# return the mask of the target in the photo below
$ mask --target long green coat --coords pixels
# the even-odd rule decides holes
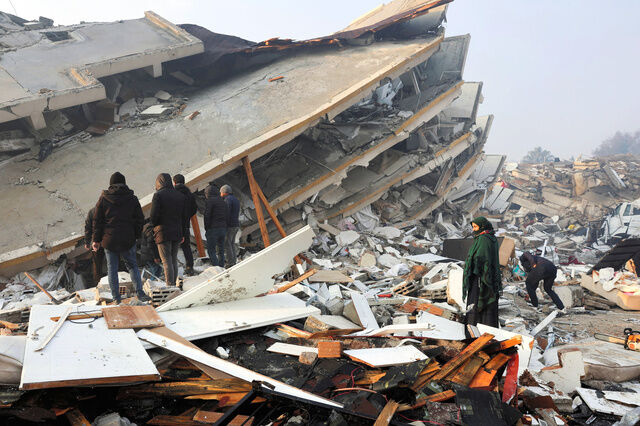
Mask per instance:
[[[481,311],[491,303],[497,300],[501,291],[501,274],[499,262],[499,245],[493,231],[486,230],[474,236],[474,243],[470,249],[465,263],[463,279],[463,298],[465,301],[470,289],[473,276],[478,277],[479,294],[477,310]]]

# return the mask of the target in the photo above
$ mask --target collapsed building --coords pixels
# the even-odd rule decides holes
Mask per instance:
[[[7,231],[0,234],[0,375],[0,417],[16,421],[106,425],[145,421],[149,424],[495,424],[608,424],[622,417],[626,425],[639,416],[640,358],[620,342],[587,340],[595,330],[612,335],[640,318],[627,310],[640,309],[640,282],[631,261],[638,257],[637,241],[589,246],[582,214],[589,219],[623,195],[632,197],[637,186],[629,164],[583,162],[513,167],[503,156],[483,153],[494,116],[478,116],[483,83],[463,80],[470,35],[444,36],[444,26],[449,0],[392,2],[368,13],[333,35],[302,41],[274,39],[256,43],[188,24],[176,26],[150,11],[137,20],[54,27],[50,19],[31,21],[0,13],[0,70],[3,74],[0,136],[0,209]],[[154,177],[161,172],[182,173],[199,198],[207,185],[231,184],[242,205],[242,261],[230,268],[208,267],[200,244],[195,276],[184,277],[180,288],[169,287],[143,270],[144,290],[152,299],[151,306],[138,303],[129,274],[118,273],[123,305],[113,306],[106,277],[94,288],[85,281],[87,259],[81,229],[86,215],[114,170],[122,171],[148,214]],[[498,231],[504,292],[499,301],[500,327],[465,327],[462,282],[468,219],[478,211],[488,215]],[[518,256],[525,249],[562,263],[556,282],[569,317],[527,304]],[[57,64],[42,80],[20,71],[42,54]],[[192,220],[195,240],[204,238],[200,214]],[[88,48],[93,56],[77,55]]]

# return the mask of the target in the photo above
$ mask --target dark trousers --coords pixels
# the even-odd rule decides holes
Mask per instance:
[[[558,295],[554,292],[552,287],[554,283],[557,271],[556,267],[550,268],[542,268],[539,266],[534,268],[527,274],[526,283],[526,288],[533,306],[538,307],[538,299],[536,294],[536,290],[541,280],[544,280],[543,287],[545,291],[550,297],[558,309],[564,309],[564,305]]]
[[[498,299],[486,306],[481,310],[478,309],[479,292],[479,286],[478,277],[474,277],[471,281],[471,287],[467,299],[467,306],[475,305],[466,315],[465,320],[465,324],[470,325],[476,325],[479,323],[487,325],[495,328],[499,328],[498,313]]]
[[[238,250],[235,242],[236,236],[239,230],[239,227],[228,227],[227,230],[226,241],[225,246],[226,244],[226,258],[229,265],[232,266],[236,264],[237,260],[237,254]]]
[[[92,263],[92,271],[94,283],[94,286],[97,286],[102,276],[102,271],[105,258],[104,249],[100,248],[97,252],[95,251],[91,251]]]
[[[167,241],[157,244],[158,251],[164,268],[165,281],[168,286],[175,286],[178,273],[178,265],[177,256],[180,245],[180,241]]]
[[[185,259],[187,268],[192,268],[194,264],[193,254],[191,249],[190,240],[190,235],[191,234],[187,233],[184,238],[184,242],[181,244],[181,248],[183,252]]]
[[[206,230],[207,250],[211,265],[225,267],[224,245],[227,232],[227,228],[211,228]]]

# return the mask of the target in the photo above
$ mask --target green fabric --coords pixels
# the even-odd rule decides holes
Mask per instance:
[[[501,291],[501,274],[499,262],[499,246],[491,224],[487,219],[483,217],[475,218],[472,223],[476,224],[480,227],[479,231],[474,232],[474,243],[470,249],[465,263],[463,279],[463,300],[466,300],[473,278],[478,276],[479,293],[477,310],[481,311],[489,304],[497,300]]]

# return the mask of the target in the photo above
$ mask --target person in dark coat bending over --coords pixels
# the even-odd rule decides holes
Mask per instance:
[[[564,312],[564,304],[552,287],[555,281],[557,273],[557,267],[550,261],[542,257],[536,256],[528,252],[524,252],[520,257],[520,261],[527,275],[526,280],[526,288],[532,305],[536,308],[538,307],[538,299],[536,293],[540,281],[544,281],[543,286],[544,290],[550,297],[558,309]]]
[[[185,218],[187,214],[186,197],[173,187],[171,176],[167,173],[160,173],[156,180],[156,191],[153,195],[150,216],[151,222],[154,227],[155,240],[164,269],[165,281],[168,286],[177,286],[178,266],[177,256],[179,247],[184,241],[184,236],[187,231],[186,226],[188,222]]]
[[[117,172],[111,176],[109,188],[102,193],[95,207],[95,213],[93,219],[93,227],[92,248],[96,253],[100,248],[104,248],[108,271],[108,278],[113,299],[117,304],[121,302],[118,277],[119,259],[122,255],[132,280],[136,286],[137,297],[142,301],[147,301],[151,299],[143,292],[141,278],[136,259],[136,241],[141,235],[144,219],[140,203],[132,190],[127,187],[125,178],[121,173]]]
[[[478,217],[472,221],[474,240],[467,257],[464,268],[463,283],[463,300],[466,300],[468,310],[464,324],[473,325],[479,323],[498,328],[498,301],[501,291],[501,274],[499,262],[499,246],[491,224],[485,217]]]
[[[215,266],[225,267],[224,246],[225,240],[227,233],[227,224],[228,210],[227,205],[220,195],[218,188],[210,184],[205,190],[206,204],[204,216],[204,224],[206,232],[207,246],[207,250],[211,264]]]
[[[185,269],[185,274],[190,275],[194,273],[193,267],[194,263],[193,254],[191,249],[190,236],[190,223],[191,217],[195,215],[197,211],[197,207],[195,197],[190,190],[185,184],[185,177],[181,174],[177,174],[173,176],[173,180],[175,189],[184,195],[186,200],[186,218],[187,222],[185,226],[186,230],[186,234],[184,236],[184,240],[181,246],[186,262]]]

